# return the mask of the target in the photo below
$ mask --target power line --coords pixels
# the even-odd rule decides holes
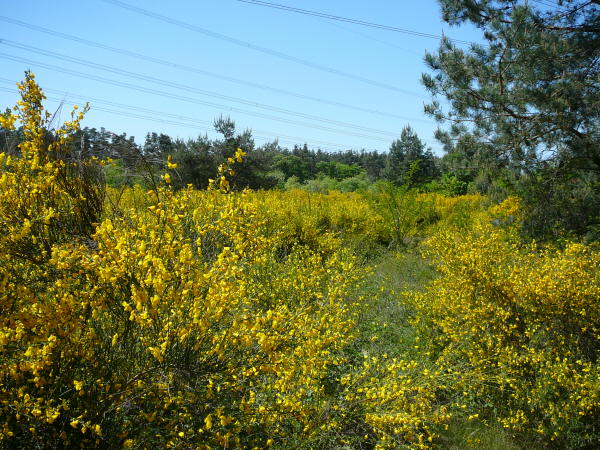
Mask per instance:
[[[64,33],[52,30],[0,15],[0,20],[9,23],[64,39],[138,59],[143,60],[175,69],[203,75],[238,84],[282,94],[333,106],[354,110],[387,117],[417,122],[428,123],[434,122],[424,119],[407,117],[395,114],[362,107],[315,97],[244,80],[226,75],[216,73],[142,54],[110,46]]]
[[[381,88],[421,98],[427,98],[420,94],[400,88],[395,86],[343,71],[320,64],[289,55],[285,53],[254,44],[219,33],[208,30],[195,25],[138,7],[129,4],[119,0],[100,0],[102,1],[145,16],[149,17],[183,28],[237,45],[247,49],[251,49],[265,54],[312,68]]]
[[[0,44],[47,56],[85,66],[152,83],[177,89],[182,91],[191,92],[201,95],[242,104],[249,106],[316,121],[367,132],[395,137],[398,133],[394,133],[321,117],[293,111],[286,109],[246,100],[238,97],[235,97],[201,89],[191,86],[165,80],[125,70],[102,64],[92,62],[51,51],[5,39],[0,39]],[[221,105],[210,103],[211,106],[223,107]]]
[[[193,117],[159,111],[96,98],[49,88],[43,88],[44,92],[54,93],[58,95],[63,95],[63,98],[46,96],[47,100],[63,103],[67,98],[87,102],[92,102],[91,111],[95,110],[112,113],[134,118],[149,120],[181,126],[190,126],[207,131],[213,131],[212,122],[201,120]],[[307,139],[299,137],[262,130],[252,128],[253,136],[267,140],[286,138],[280,140],[296,144],[299,142],[307,142]],[[332,142],[310,139],[312,143],[325,145],[329,147],[348,148],[352,146]],[[131,109],[134,113],[99,107],[96,104],[102,104],[119,108]],[[0,83],[4,83],[14,85],[16,81],[0,77]],[[9,93],[14,93],[14,89],[0,87],[0,90]],[[158,118],[140,114],[137,112],[159,116]],[[168,117],[175,120],[165,119],[164,117]]]
[[[419,58],[423,58],[423,54],[418,52],[398,45],[385,40],[380,39],[368,34],[346,27],[334,22],[324,19],[323,21],[330,25],[349,33],[355,34],[360,36],[364,38],[402,51],[410,54]]]
[[[215,130],[210,127],[200,126],[196,124],[192,123],[183,122],[135,113],[131,113],[102,107],[93,107],[93,110],[96,110],[131,118],[146,120],[173,125],[185,127],[190,127],[201,130],[206,132]],[[262,139],[266,141],[270,141],[275,140],[296,145],[300,142],[306,142],[308,143],[306,139],[298,138],[298,140],[291,140],[289,136],[285,135],[277,135],[275,137],[256,134],[252,129],[252,137]],[[324,143],[324,141],[311,140],[318,148],[320,143],[323,143],[329,147],[335,147],[338,149],[346,149],[349,147],[340,144],[328,143]],[[284,138],[280,140],[280,136]]]
[[[442,36],[432,34],[418,31],[412,30],[386,25],[334,15],[312,10],[308,10],[270,2],[258,0],[237,0],[237,1],[254,5],[267,7],[300,14],[317,17],[359,25],[383,30],[401,33],[421,37],[437,39],[442,39]],[[458,39],[454,39],[446,38],[454,43],[465,44],[471,44],[471,42]]]
[[[61,90],[49,88],[43,88],[44,92],[53,93],[64,96],[60,98],[54,97],[45,97],[49,100],[61,103],[67,100],[67,98],[78,99],[82,102],[93,102],[92,110],[96,110],[123,115],[128,114],[124,112],[106,109],[97,107],[96,104],[103,104],[160,116],[160,118],[154,118],[146,116],[142,116],[138,114],[129,117],[140,118],[157,122],[166,123],[182,126],[187,126],[191,124],[197,128],[207,131],[214,131],[213,123],[193,117],[169,113],[131,105],[101,99],[87,95],[78,94]],[[269,131],[251,128],[253,136],[263,139],[267,141],[275,139],[282,142],[287,142],[295,145],[299,142],[311,143],[339,149],[348,149],[354,147],[351,145],[332,142],[315,139],[311,139]],[[16,85],[18,81],[0,77],[0,83],[12,85]],[[0,88],[0,90],[13,94],[15,89],[4,88]],[[168,117],[181,120],[177,122],[169,120],[167,123],[162,117]],[[207,125],[207,127],[198,126],[197,124]],[[442,150],[434,148],[435,152]],[[184,123],[180,121],[182,120],[190,123]],[[423,141],[429,144],[431,142]]]
[[[174,115],[154,110],[149,110],[128,105],[105,101],[101,101],[103,103],[119,105],[126,108],[137,109],[158,115],[161,117],[156,117],[122,111],[94,106],[91,109],[121,116],[186,127],[193,126],[191,127],[205,131],[215,131],[210,127],[197,126],[194,122],[211,124],[209,122],[183,116]],[[293,145],[297,145],[301,142],[320,149],[334,151],[351,150],[353,146],[312,139],[308,140],[304,138],[260,130],[251,129],[253,138],[258,138],[268,142],[270,141],[285,142]],[[63,102],[68,98],[79,98],[85,101],[86,97],[80,95],[68,94],[64,97],[60,98],[46,96],[47,100],[58,102]],[[161,116],[177,117],[189,119],[190,123],[165,119]],[[0,87],[0,91],[10,93],[14,93],[14,89]],[[58,90],[44,88],[44,91],[60,93],[65,93]],[[92,100],[99,103],[97,99],[87,98],[87,100]],[[270,134],[268,136],[254,132]],[[328,146],[323,148],[321,145]],[[0,80],[7,80],[1,78]]]
[[[99,76],[68,69],[61,67],[0,52],[0,57],[14,61],[27,64],[33,64],[51,70],[112,85],[151,94],[191,103],[198,104],[240,113],[291,124],[304,126],[310,128],[318,129],[339,134],[355,136],[378,141],[389,142],[389,139],[326,127],[310,123],[302,122],[252,111],[245,110],[240,108],[226,106],[204,101],[186,96],[171,93],[115,80]]]

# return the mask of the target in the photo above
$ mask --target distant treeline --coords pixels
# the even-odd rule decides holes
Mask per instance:
[[[237,131],[233,119],[221,117],[213,122],[219,137],[211,139],[206,135],[184,140],[153,132],[147,134],[142,145],[124,133],[119,135],[102,128],[83,128],[72,142],[71,157],[113,159],[112,164],[106,165],[102,175],[107,184],[115,187],[138,184],[148,188],[155,187],[165,171],[168,157],[178,166],[170,172],[172,186],[177,189],[191,185],[198,189],[205,189],[218,172],[218,166],[234,155],[237,148],[242,148],[247,154],[243,164],[237,164],[231,182],[232,189],[287,189],[298,188],[316,192],[335,190],[347,192],[369,189],[374,183],[383,181],[400,188],[439,193],[450,196],[477,193],[488,195],[492,201],[499,201],[511,195],[522,197],[528,216],[523,229],[525,233],[538,239],[552,238],[565,233],[597,239],[600,201],[597,190],[581,188],[590,183],[580,175],[570,178],[568,184],[547,174],[555,169],[551,160],[525,168],[511,159],[478,151],[476,144],[471,148],[463,146],[447,147],[443,157],[433,155],[410,126],[405,127],[397,140],[392,142],[388,152],[353,150],[330,152],[298,145],[290,149],[280,146],[277,141],[256,146],[251,130]],[[0,142],[4,151],[18,153],[20,131],[7,131],[0,128]]]
[[[119,135],[102,128],[83,128],[73,142],[74,152],[103,159],[110,158],[115,162],[105,170],[106,182],[111,185],[134,184],[148,184],[164,170],[168,156],[178,165],[172,174],[173,185],[177,188],[184,187],[190,184],[199,189],[207,188],[209,178],[214,178],[219,165],[234,154],[238,146],[247,153],[244,163],[237,166],[231,185],[236,189],[264,189],[298,187],[320,191],[334,189],[345,191],[359,190],[374,182],[384,179],[396,184],[423,189],[446,190],[448,195],[457,195],[467,192],[468,180],[449,179],[442,159],[435,157],[411,128],[407,126],[402,132],[400,138],[392,143],[389,152],[350,150],[331,152],[310,148],[306,144],[284,149],[277,141],[256,146],[250,130],[236,132],[234,120],[221,117],[214,121],[215,130],[219,133],[219,138],[211,139],[206,135],[186,140],[172,138],[166,134],[152,132],[147,134],[142,145],[137,144],[134,138],[123,133]],[[17,151],[20,132],[10,132],[0,129],[0,138],[4,147]],[[440,180],[445,173],[445,186],[437,185],[435,180]]]

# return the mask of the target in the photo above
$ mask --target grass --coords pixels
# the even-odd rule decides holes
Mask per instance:
[[[460,450],[464,449],[483,450],[517,450],[524,448],[516,443],[510,434],[500,426],[491,425],[479,422],[472,422],[462,418],[456,418],[451,423],[446,433],[441,438],[440,447],[450,450]]]
[[[390,251],[382,254],[372,263],[374,270],[368,281],[358,294],[365,296],[370,304],[361,315],[359,322],[360,336],[356,350],[364,354],[375,355],[386,354],[390,357],[395,357],[416,360],[424,365],[433,367],[435,363],[415,349],[417,335],[410,323],[411,310],[403,300],[409,291],[416,291],[424,289],[426,285],[436,277],[436,270],[414,250],[407,250],[403,252]],[[449,425],[448,430],[444,431],[439,439],[438,446],[445,449],[516,450],[525,447],[517,444],[511,434],[499,426],[475,421],[470,421],[465,417],[456,416]]]
[[[368,306],[361,315],[359,322],[360,334],[366,338],[361,340],[361,351],[371,354],[380,354],[387,353],[390,357],[399,356],[406,357],[408,352],[412,355],[415,336],[413,329],[409,322],[410,311],[402,300],[406,292],[421,289],[436,276],[436,272],[430,264],[414,252],[399,253],[394,251],[390,251],[380,256],[373,264],[374,270],[372,275],[360,293],[367,298]]]

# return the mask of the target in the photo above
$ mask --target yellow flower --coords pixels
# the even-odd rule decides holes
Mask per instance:
[[[246,152],[244,152],[241,148],[237,148],[235,155],[235,158],[238,163],[244,162],[243,161],[243,157],[246,156]]]

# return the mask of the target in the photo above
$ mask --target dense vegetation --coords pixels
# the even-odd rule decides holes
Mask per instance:
[[[518,193],[527,209],[523,231],[530,236],[554,240],[567,233],[598,238],[600,191],[600,5],[599,0],[573,0],[521,2],[510,0],[442,0],[442,17],[451,25],[469,23],[483,31],[484,44],[470,46],[468,50],[459,48],[446,39],[442,41],[439,51],[426,55],[426,63],[432,72],[423,76],[423,82],[435,99],[425,110],[434,117],[451,124],[450,128],[439,131],[438,138],[445,144],[446,158],[455,171],[469,171],[477,188],[502,197],[506,191]],[[446,108],[442,98],[450,102]]]
[[[515,196],[494,207],[481,195],[450,197],[382,184],[360,193],[313,193],[301,190],[232,192],[230,179],[244,166],[245,151],[239,148],[219,165],[206,190],[172,187],[178,165],[169,157],[160,176],[149,175],[154,187],[105,185],[102,178],[115,170],[111,160],[82,156],[73,145],[84,112],[76,112],[60,129],[50,132],[40,90],[28,73],[15,113],[2,116],[2,126],[23,135],[18,147],[1,154],[0,200],[0,306],[0,383],[2,441],[5,446],[53,447],[72,446],[179,447],[382,448],[477,445],[487,436],[498,436],[492,445],[517,439],[537,445],[584,446],[598,444],[600,316],[600,251],[596,245],[564,242],[560,247],[521,243],[522,210]],[[390,278],[376,278],[384,264],[402,268]],[[422,268],[406,278],[406,257]],[[415,259],[419,247],[427,260]]]
[[[379,179],[386,179],[402,185],[410,165],[419,166],[410,182],[416,185],[421,185],[435,178],[435,158],[410,127],[406,127],[401,138],[393,143],[391,154],[363,151],[325,152],[319,149],[313,151],[306,146],[297,146],[290,150],[280,147],[276,141],[256,148],[250,129],[236,134],[235,122],[229,118],[219,117],[213,124],[221,139],[210,140],[206,135],[185,141],[162,134],[148,133],[143,145],[137,145],[133,138],[108,132],[104,129],[99,130],[86,128],[78,131],[72,142],[74,148],[83,149],[86,154],[100,158],[112,158],[117,163],[107,177],[108,185],[117,186],[124,184],[148,183],[147,177],[163,169],[167,157],[171,156],[178,167],[173,173],[173,186],[180,188],[191,184],[198,189],[206,189],[209,177],[214,176],[218,166],[238,148],[244,148],[247,153],[244,165],[231,180],[235,188],[268,189],[276,187],[302,186],[310,190],[326,190],[328,185],[337,187],[346,186],[346,190],[358,190]],[[21,138],[19,133],[1,130],[3,140],[15,147]],[[345,184],[336,184],[345,180]]]
[[[450,100],[446,106],[435,101],[426,109],[436,117],[452,119],[452,128],[438,133],[448,152],[435,158],[409,126],[385,153],[346,151],[332,154],[299,146],[289,151],[273,143],[256,148],[249,130],[238,134],[229,118],[214,121],[221,139],[200,138],[184,142],[151,132],[140,147],[130,138],[79,126],[87,109],[77,110],[56,130],[43,106],[44,95],[30,72],[19,86],[22,100],[0,117],[3,150],[0,156],[0,446],[4,448],[122,447],[129,448],[597,448],[600,444],[600,286],[598,124],[598,2],[563,1],[561,14],[513,2],[443,0],[443,14],[450,23],[472,22],[483,29],[490,45],[461,50],[448,41],[426,59],[433,73],[423,78],[428,89]]]

